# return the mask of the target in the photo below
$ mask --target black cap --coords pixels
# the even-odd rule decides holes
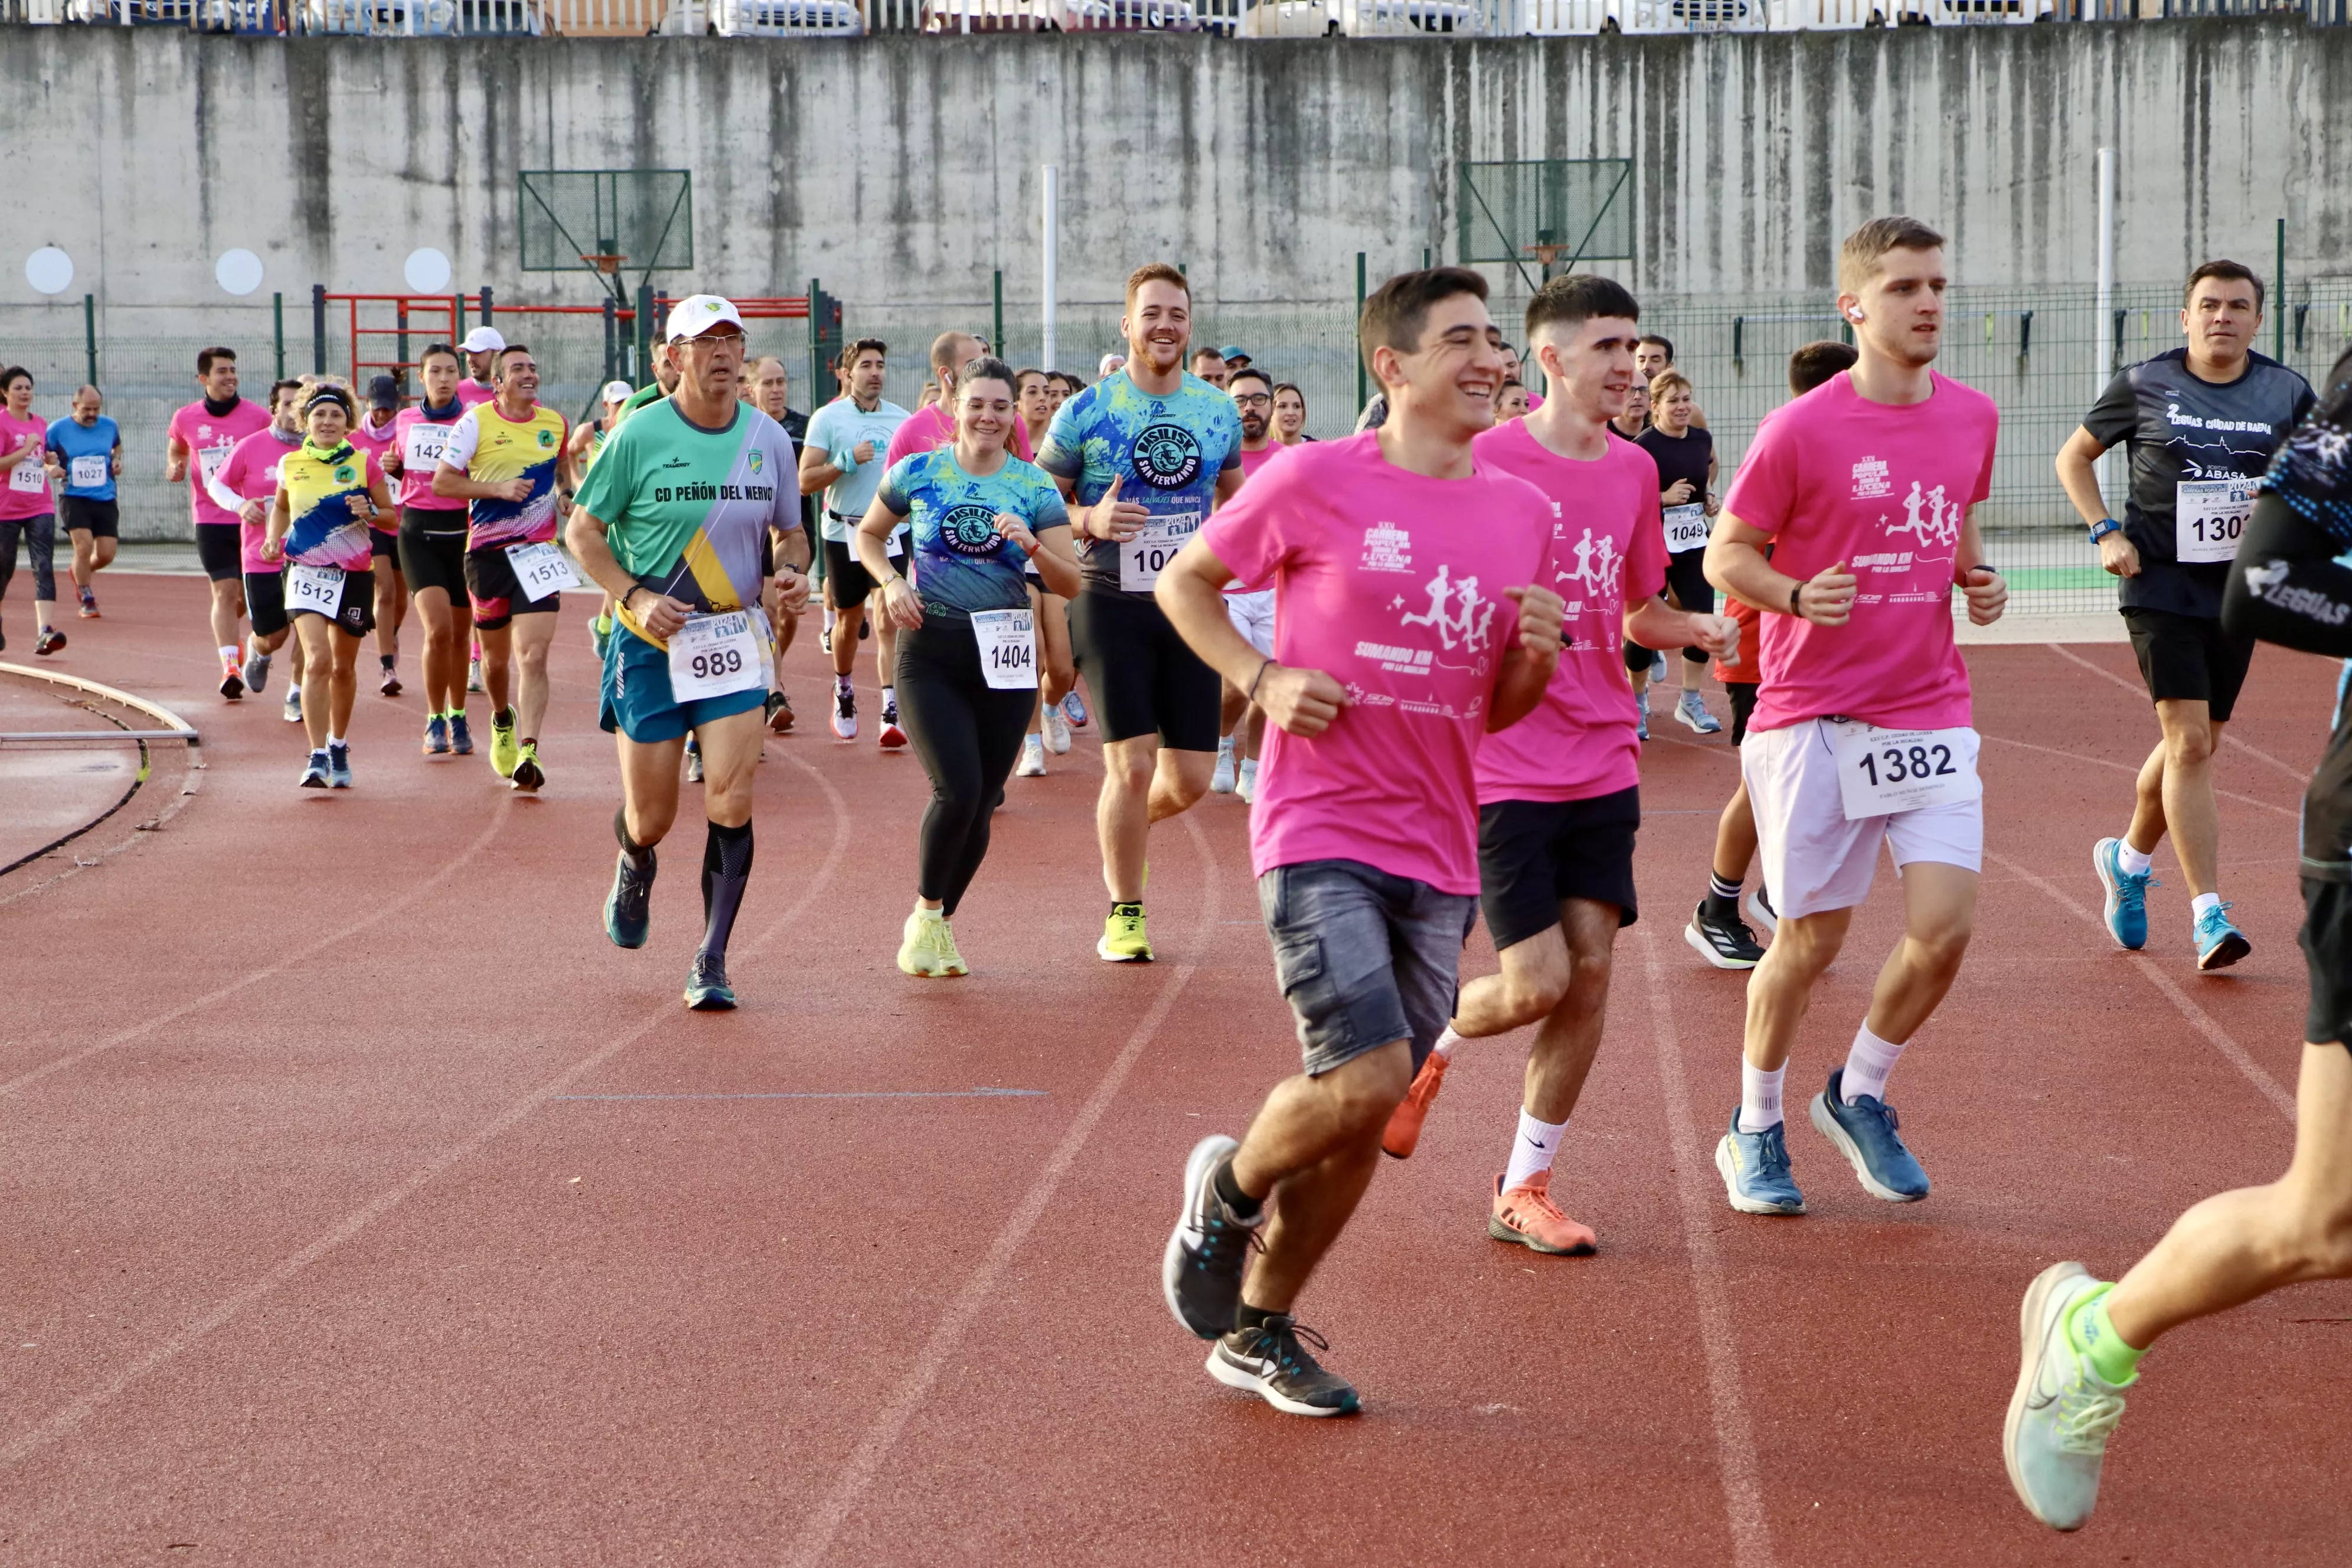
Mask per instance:
[[[373,408],[383,410],[397,409],[400,405],[399,389],[395,378],[389,374],[379,374],[371,379],[368,385],[368,402]]]

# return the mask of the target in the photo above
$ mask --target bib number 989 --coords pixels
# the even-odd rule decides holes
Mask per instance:
[[[743,668],[744,662],[740,649],[732,646],[723,646],[717,648],[691,655],[688,660],[689,668],[697,679],[715,679],[740,672]]]

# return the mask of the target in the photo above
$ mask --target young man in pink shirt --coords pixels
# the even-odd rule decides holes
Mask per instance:
[[[1811,1122],[1852,1163],[1866,1192],[1891,1203],[1924,1199],[1930,1186],[1885,1099],[1888,1073],[1955,980],[1971,931],[1982,853],[1982,810],[1969,679],[1951,634],[1950,594],[1958,585],[1976,625],[2000,618],[2007,585],[1986,566],[1973,509],[1989,493],[1999,417],[1990,398],[1930,370],[1939,346],[1947,278],[1942,237],[1915,218],[1888,216],[1866,223],[1843,244],[1837,307],[1853,326],[1859,356],[1853,368],[1777,411],[1759,429],[1727,494],[1706,551],[1706,574],[1718,588],[1762,609],[1762,684],[1741,756],[1765,877],[1780,915],[1772,944],[1748,983],[1741,1104],[1716,1155],[1733,1208],[1748,1214],[1802,1214],[1784,1141],[1781,1079],[1817,980],[1840,952],[1854,910],[1867,897],[1882,843],[1890,847],[1902,880],[1906,932],[1879,973],[1870,1007],[1845,1060],[1811,1103]]]
[[[1478,887],[1475,762],[1481,735],[1518,721],[1538,705],[1560,656],[1561,600],[1550,590],[1551,506],[1535,488],[1474,460],[1470,439],[1489,426],[1502,364],[1481,276],[1455,267],[1393,277],[1365,303],[1359,340],[1391,407],[1381,429],[1293,452],[1250,481],[1160,572],[1154,595],[1186,644],[1268,711],[1268,754],[1252,822],[1253,860],[1279,984],[1294,1012],[1306,1070],[1276,1087],[1242,1142],[1213,1134],[1193,1148],[1184,1173],[1182,1209],[1165,1252],[1162,1286],[1172,1312],[1195,1335],[1215,1341],[1210,1373],[1296,1415],[1336,1415],[1357,1409],[1356,1392],[1308,1352],[1324,1342],[1293,1317],[1295,1297],[1345,1225],[1377,1166],[1381,1131],[1446,1020]],[[1262,656],[1231,624],[1220,590],[1233,578],[1272,583],[1279,605],[1274,657]],[[1263,1227],[1264,1253],[1244,1283],[1249,1241]]]
[[[213,502],[239,520],[243,600],[252,630],[242,670],[246,688],[257,696],[264,693],[275,652],[290,642],[291,626],[284,594],[285,563],[263,553],[268,511],[278,493],[280,460],[299,450],[303,441],[302,382],[285,378],[270,385],[267,406],[272,422],[262,430],[241,439],[212,473],[208,489]],[[288,722],[302,722],[301,695],[306,661],[301,642],[292,639],[283,716]]]
[[[1553,588],[1566,602],[1565,647],[1542,702],[1525,722],[1484,740],[1476,759],[1481,903],[1501,970],[1465,984],[1454,1017],[1389,1123],[1382,1147],[1397,1158],[1411,1155],[1455,1044],[1538,1024],[1507,1169],[1494,1183],[1488,1234],[1543,1253],[1582,1257],[1596,1249],[1594,1232],[1564,1215],[1549,1196],[1551,1165],[1601,1041],[1616,934],[1638,917],[1633,859],[1640,820],[1638,712],[1622,668],[1622,645],[1727,652],[1738,635],[1728,617],[1672,610],[1658,597],[1667,576],[1658,470],[1647,451],[1607,434],[1633,385],[1639,305],[1619,282],[1589,274],[1549,279],[1526,308],[1530,356],[1544,374],[1549,395],[1541,410],[1478,436],[1472,447],[1480,464],[1533,483],[1551,503]]]
[[[210,625],[222,666],[221,695],[231,701],[242,699],[246,687],[240,658],[238,623],[247,611],[242,598],[243,528],[236,510],[220,505],[209,485],[239,441],[268,427],[272,417],[267,406],[239,398],[236,351],[222,345],[200,349],[195,362],[200,399],[175,411],[167,426],[166,479],[189,485],[197,553],[211,583]]]

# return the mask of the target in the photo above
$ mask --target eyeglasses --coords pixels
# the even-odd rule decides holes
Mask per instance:
[[[1272,404],[1271,395],[1266,394],[1234,394],[1232,398],[1238,406],[1247,407],[1268,406]]]

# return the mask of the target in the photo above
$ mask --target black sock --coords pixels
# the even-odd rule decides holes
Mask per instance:
[[[752,827],[749,822],[733,827],[709,823],[701,880],[706,913],[706,933],[698,952],[724,956],[747,882],[753,858]]]
[[[382,670],[390,671],[395,667],[396,656],[389,654],[382,654],[378,656]]]
[[[1741,879],[1724,878],[1710,871],[1710,891],[1706,900],[1707,912],[1712,918],[1724,919],[1737,913],[1741,889]]]
[[[1236,1331],[1256,1330],[1265,1327],[1271,1320],[1288,1316],[1285,1312],[1254,1307],[1244,1301],[1238,1305],[1235,1324]]]
[[[1213,1184],[1219,1197],[1236,1216],[1244,1220],[1254,1217],[1262,1210],[1262,1200],[1249,1195],[1239,1187],[1233,1174],[1232,1162],[1228,1160],[1217,1167],[1213,1175]]]
[[[654,852],[651,847],[637,844],[628,835],[625,826],[625,809],[617,809],[613,822],[616,837],[632,869],[642,874],[649,870],[654,863]]]

